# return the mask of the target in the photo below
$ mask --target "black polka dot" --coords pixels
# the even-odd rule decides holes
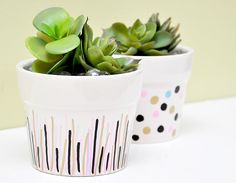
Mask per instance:
[[[138,116],[137,114],[136,121],[140,122],[144,121],[144,116],[140,114]]]
[[[161,105],[161,110],[164,111],[167,109],[167,105],[168,104],[164,103],[162,104]]]
[[[133,135],[132,138],[134,141],[138,141],[139,140],[139,136],[137,135]]]
[[[178,117],[178,113],[176,113],[174,117],[174,120],[177,121]]]
[[[175,91],[175,93],[178,93],[180,89],[180,86],[176,86]]]
[[[160,125],[157,129],[158,132],[161,133],[164,131],[164,126]]]

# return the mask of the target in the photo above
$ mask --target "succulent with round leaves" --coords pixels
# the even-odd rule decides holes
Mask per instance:
[[[38,31],[37,36],[26,38],[26,45],[29,50],[37,59],[32,64],[32,71],[41,73],[65,75],[93,75],[91,76],[99,75],[118,74],[132,71],[137,69],[139,60],[135,60],[127,58],[112,58],[113,53],[117,51],[118,46],[114,39],[104,38],[97,38],[93,40],[93,31],[87,23],[87,18],[82,15],[78,17],[74,20],[63,8],[57,7],[53,7],[44,10],[37,14],[33,21],[33,24]]]
[[[36,59],[32,64],[32,70],[35,72],[52,74],[66,69],[65,67],[63,68],[59,67],[66,64],[64,62],[69,62],[73,56],[73,52],[80,44],[80,35],[81,37],[83,27],[87,20],[87,18],[82,15],[74,19],[62,8],[58,7],[54,7],[43,10],[34,17],[33,22],[34,27],[38,30],[37,36],[28,37],[26,40],[26,46],[28,49]]]
[[[147,23],[143,24],[138,18],[131,27],[128,27],[124,24],[119,22],[115,23],[109,28],[104,30],[103,37],[115,38],[118,43],[118,52],[125,55],[146,55],[151,56],[168,55],[181,41],[180,36],[181,35],[177,33],[180,25],[173,27],[171,24],[171,18],[169,18],[161,24],[158,17],[159,15],[158,13],[152,15],[149,19]]]

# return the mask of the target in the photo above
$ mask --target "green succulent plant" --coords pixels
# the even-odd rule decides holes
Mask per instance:
[[[58,7],[54,7],[43,10],[34,17],[33,24],[38,31],[37,35],[26,39],[26,46],[28,49],[36,59],[32,64],[32,71],[41,73],[54,74],[61,73],[71,75],[93,75],[116,74],[132,71],[137,69],[139,60],[131,60],[127,58],[112,58],[113,53],[117,51],[118,47],[116,42],[109,38],[97,38],[93,40],[93,31],[87,23],[87,18],[82,15],[74,19],[62,8]]]
[[[117,51],[118,46],[115,40],[114,39],[97,37],[93,41],[93,32],[89,25],[85,23],[84,30],[82,36],[81,47],[77,48],[76,57],[75,57],[78,61],[77,63],[81,64],[86,72],[90,71],[90,70],[94,71],[99,70],[103,72],[103,73],[118,74],[133,71],[137,69],[140,60],[131,59],[127,58],[115,58],[111,55]]]
[[[120,22],[115,23],[109,28],[104,30],[103,37],[114,38],[118,43],[118,52],[125,55],[144,55],[153,56],[166,55],[170,53],[181,41],[180,36],[181,35],[177,33],[180,25],[173,27],[171,24],[171,18],[167,18],[169,19],[160,24],[159,15],[158,13],[152,15],[147,22],[148,23],[143,24],[138,18],[131,27],[128,27],[124,24]]]

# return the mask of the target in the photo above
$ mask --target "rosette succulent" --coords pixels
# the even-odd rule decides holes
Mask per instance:
[[[131,27],[128,27],[124,24],[120,22],[115,23],[109,28],[104,30],[103,37],[113,38],[117,41],[118,45],[118,52],[125,55],[147,55],[151,56],[166,55],[170,53],[181,41],[180,36],[181,35],[177,33],[180,25],[175,26],[175,27],[171,25],[171,17],[162,23],[160,23],[158,12],[157,14],[153,14],[145,24],[138,19],[135,21]]]
[[[54,7],[43,10],[34,17],[33,24],[38,31],[37,35],[26,39],[26,46],[36,59],[32,64],[32,71],[41,73],[71,75],[98,75],[117,74],[137,70],[139,60],[131,60],[127,58],[113,58],[112,54],[117,51],[118,47],[116,42],[109,38],[97,38],[93,41],[93,31],[87,23],[87,17],[82,15],[74,19],[62,8],[58,7]]]

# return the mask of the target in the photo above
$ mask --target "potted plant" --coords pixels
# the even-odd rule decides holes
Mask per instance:
[[[134,120],[136,107],[141,89],[142,72],[138,67],[139,60],[124,58],[113,58],[113,53],[119,48],[114,40],[99,38],[93,39],[93,31],[87,23],[87,18],[82,15],[74,19],[62,8],[58,7],[53,7],[44,10],[35,16],[33,24],[38,31],[37,36],[30,37],[26,39],[26,46],[35,58],[20,62],[17,66],[18,79],[20,91],[25,108],[27,117],[27,126],[29,135],[33,166],[38,170],[51,174],[71,176],[91,176],[107,174],[119,171],[126,166],[127,159],[132,130],[131,128]]]
[[[186,89],[187,81],[189,77],[191,69],[193,51],[191,48],[184,46],[177,46],[181,41],[179,32],[178,34],[179,25],[175,26],[175,27],[171,25],[171,17],[162,23],[159,21],[158,14],[153,14],[145,24],[138,19],[132,24],[134,25],[128,27],[124,24],[120,22],[115,23],[109,28],[104,30],[103,37],[115,38],[119,46],[118,50],[119,58],[123,55],[129,56],[136,59],[142,59],[142,64],[144,75],[143,87],[136,115],[136,121],[134,125],[134,130],[132,138],[134,143],[153,143],[162,142],[173,139],[179,133],[179,121],[182,114],[182,110]]]

